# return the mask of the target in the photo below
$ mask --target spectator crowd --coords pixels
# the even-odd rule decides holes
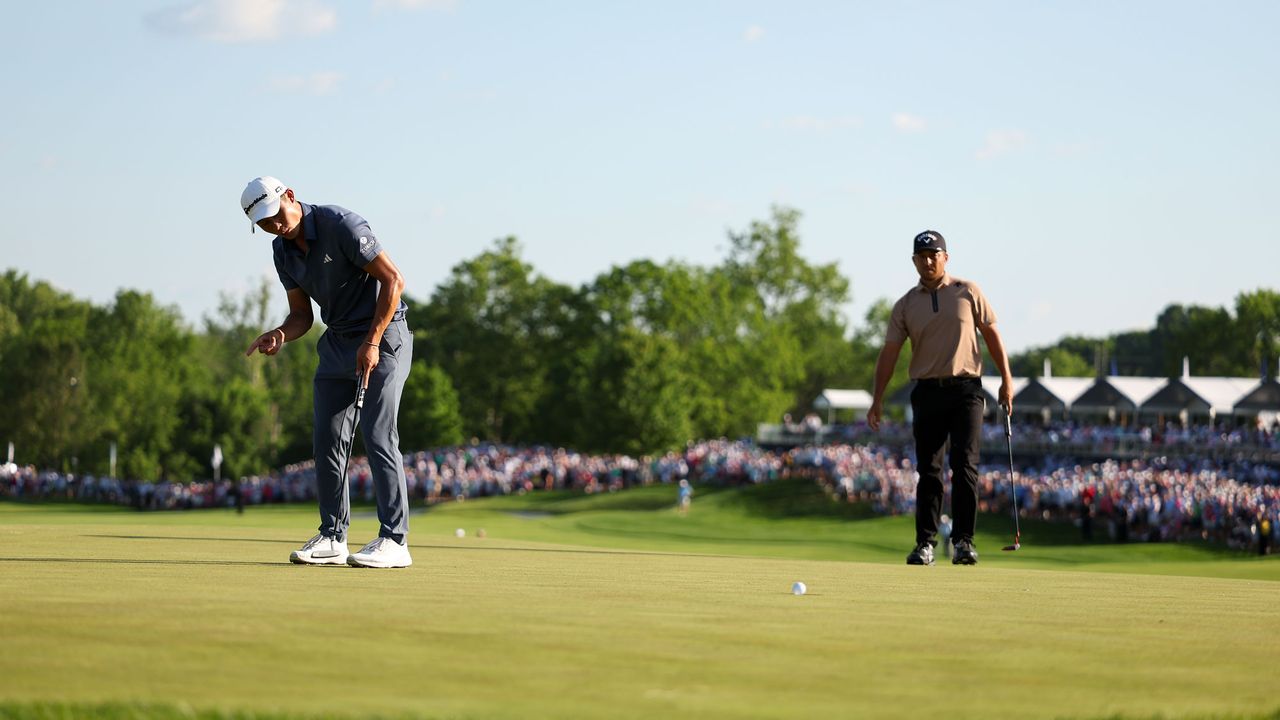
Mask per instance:
[[[1195,454],[1210,450],[1248,449],[1280,453],[1280,424],[1259,423],[1254,426],[1192,425],[1183,426],[1179,423],[1124,425],[1102,425],[1072,420],[1045,424],[1041,422],[1014,422],[1012,431],[1017,442],[1025,445],[1079,447],[1090,447],[1102,453],[1123,447],[1177,454]],[[864,441],[871,437],[894,442],[911,442],[911,425],[886,421],[877,435],[863,423],[821,427],[829,434],[853,442]],[[983,440],[1003,442],[1004,428],[1000,422],[984,423]],[[788,426],[784,419],[784,427],[808,432],[811,426]]]
[[[639,459],[623,455],[589,455],[562,448],[483,444],[433,449],[404,456],[409,495],[424,503],[565,488],[586,493],[619,491],[636,485],[677,484],[682,480],[721,485],[757,484],[792,477],[809,477],[821,483],[836,501],[868,503],[878,514],[913,514],[916,474],[910,453],[883,445],[839,443],[774,451],[746,441],[718,440],[691,442],[683,451]],[[1114,541],[1173,541],[1197,538],[1238,548],[1256,548],[1263,552],[1280,540],[1280,468],[1270,464],[1217,460],[1185,455],[1142,460],[1108,460],[1081,464],[1067,457],[1039,457],[1036,465],[1018,469],[1011,486],[1007,465],[980,467],[980,510],[1009,513],[1014,493],[1022,516],[1075,522],[1086,541],[1103,535]],[[308,460],[262,476],[248,476],[237,481],[141,482],[87,475],[77,476],[9,464],[0,466],[0,498],[63,499],[124,505],[146,510],[189,509],[316,500],[315,466]],[[1275,431],[1170,432],[1167,428],[1160,437],[1186,443],[1246,442],[1277,446]],[[1068,426],[1037,429],[1047,438],[1067,435],[1075,441],[1105,442],[1120,432],[1151,432]],[[366,460],[353,459],[348,472],[353,499],[371,501],[373,490]],[[983,431],[1002,438],[1003,426],[991,425]]]

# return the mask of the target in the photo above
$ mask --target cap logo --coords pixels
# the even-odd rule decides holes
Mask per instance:
[[[367,244],[368,241],[367,237],[363,236],[359,238],[360,245],[361,243],[362,245]]]
[[[246,206],[244,209],[245,214],[248,215],[253,207],[261,201],[268,197],[268,193],[263,193]]]

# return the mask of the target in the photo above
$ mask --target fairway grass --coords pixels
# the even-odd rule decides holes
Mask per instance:
[[[688,517],[676,515],[668,487],[593,497],[553,494],[452,503],[411,518],[414,567],[392,571],[290,566],[287,554],[314,532],[315,510],[308,507],[250,508],[248,512],[148,513],[67,505],[0,505],[0,718],[102,717],[389,718],[659,717],[1086,718],[1274,717],[1280,702],[1280,563],[1191,545],[1072,545],[1073,529],[1031,523],[1019,553],[1000,553],[999,518],[983,518],[978,567],[901,565],[912,535],[907,518],[859,519],[860,509],[817,502],[798,486],[783,498],[738,492],[700,492]],[[362,544],[377,531],[373,518],[358,510],[350,541]],[[806,597],[789,594],[796,579],[809,585]]]

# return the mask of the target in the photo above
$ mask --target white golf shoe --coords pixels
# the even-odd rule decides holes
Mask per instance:
[[[354,567],[389,568],[411,566],[412,560],[407,545],[403,545],[390,538],[379,537],[366,545],[358,552],[350,555],[345,562]]]
[[[317,534],[299,549],[292,552],[290,556],[290,562],[297,564],[335,564],[340,565],[346,563],[349,556],[348,548],[345,542],[321,534]]]

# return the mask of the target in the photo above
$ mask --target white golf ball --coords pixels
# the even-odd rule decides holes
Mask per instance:
[[[461,538],[465,537],[465,530],[462,528],[457,528],[455,531],[455,535],[457,538]]]
[[[807,594],[807,586],[802,582],[797,581],[793,584],[792,589],[792,593],[798,596]]]

